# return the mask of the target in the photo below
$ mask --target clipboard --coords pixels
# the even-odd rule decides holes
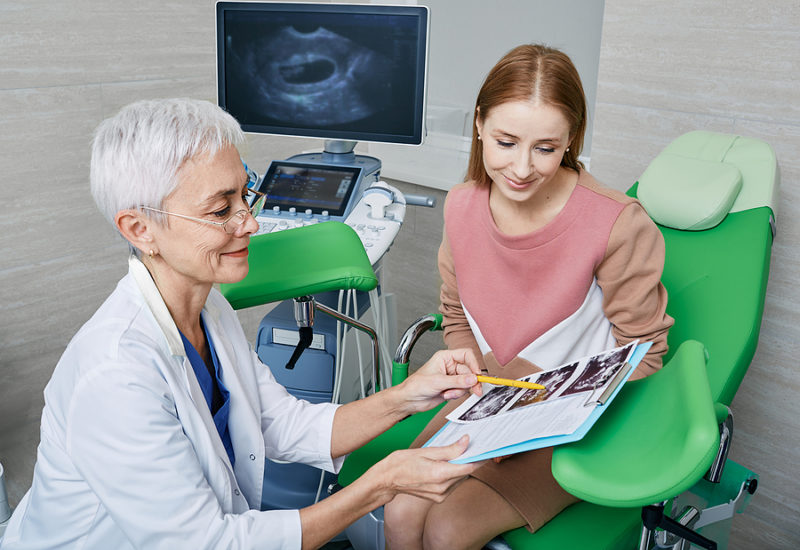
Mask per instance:
[[[594,399],[594,392],[590,393],[584,406],[594,406],[593,410],[577,429],[567,434],[529,439],[514,444],[496,448],[476,455],[465,456],[449,461],[455,464],[469,463],[522,452],[564,444],[580,440],[586,435],[599,418],[611,404],[651,346],[651,342],[638,344],[626,364],[615,376],[600,396]],[[448,422],[423,446],[427,446],[446,429],[450,422]]]

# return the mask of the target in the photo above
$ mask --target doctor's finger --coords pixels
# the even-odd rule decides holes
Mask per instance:
[[[444,461],[443,464],[453,466],[467,466],[465,465],[454,465],[447,462],[455,459],[462,455],[469,445],[469,435],[463,435],[460,439],[448,445],[442,446],[438,446],[424,447],[419,450],[426,459],[437,461]]]
[[[464,372],[471,372],[475,374],[480,374],[481,371],[479,363],[471,349],[463,348],[465,349],[445,350],[444,353],[447,353],[452,361],[451,363],[454,368],[453,374]]]
[[[444,392],[451,389],[465,391],[479,384],[476,375],[472,373],[464,373],[466,374],[448,375],[433,375],[428,379],[430,387],[437,392]]]

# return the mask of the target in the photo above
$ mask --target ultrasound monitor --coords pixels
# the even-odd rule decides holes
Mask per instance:
[[[423,6],[403,6],[253,2],[218,2],[216,15],[218,100],[221,107],[234,116],[246,132],[312,137],[338,140],[422,144],[424,131],[425,84],[427,55],[428,9]]]

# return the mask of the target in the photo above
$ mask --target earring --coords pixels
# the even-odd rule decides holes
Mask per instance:
[[[566,152],[569,152],[570,151],[570,147],[567,147],[566,150]]]
[[[153,249],[150,249],[149,251],[149,255],[150,259],[153,259],[154,253]]]
[[[477,140],[481,140],[481,136],[479,134],[477,137]]]

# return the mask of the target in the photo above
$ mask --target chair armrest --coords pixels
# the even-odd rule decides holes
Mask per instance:
[[[584,500],[597,504],[615,507],[644,506],[665,500],[689,488],[705,474],[716,455],[719,444],[719,432],[705,368],[705,353],[701,343],[690,340],[683,343],[669,362],[658,372],[644,379],[629,382],[587,435],[581,441],[554,448],[552,473],[565,490]]]
[[[249,247],[250,268],[247,276],[238,283],[220,285],[220,290],[235,310],[327,291],[349,289],[365,291],[374,289],[377,285],[377,279],[361,242],[356,232],[345,223],[331,221],[252,237]]]
[[[404,333],[395,353],[392,364],[392,386],[396,385],[407,379],[411,352],[417,341],[424,332],[442,330],[443,315],[439,314],[427,314],[416,320]]]

